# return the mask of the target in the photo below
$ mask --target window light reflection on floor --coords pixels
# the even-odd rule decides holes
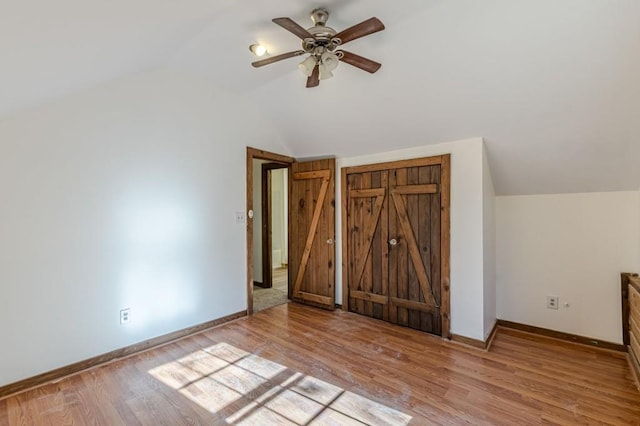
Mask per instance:
[[[210,412],[225,419],[227,424],[240,425],[320,425],[324,424],[341,425],[407,425],[413,417],[401,412],[318,379],[295,372],[281,365],[237,348],[227,343],[219,343],[213,346],[192,353],[180,359],[149,370],[152,376]]]

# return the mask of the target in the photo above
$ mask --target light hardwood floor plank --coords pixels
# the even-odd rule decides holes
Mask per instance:
[[[633,381],[624,354],[560,341],[500,327],[489,351],[483,351],[413,330],[344,311],[329,312],[292,303],[269,309],[154,349],[0,401],[0,425],[137,425],[260,424],[384,424],[516,424],[527,425],[550,424],[640,424],[640,395]]]

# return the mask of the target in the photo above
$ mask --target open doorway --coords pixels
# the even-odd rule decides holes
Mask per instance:
[[[247,147],[247,203],[248,219],[247,223],[248,273],[248,314],[287,302],[290,292],[288,274],[288,179],[289,165],[294,162],[292,158]]]
[[[287,234],[288,190],[288,166],[284,164],[254,159],[254,172],[256,176],[260,165],[260,188],[254,188],[254,207],[260,199],[261,205],[261,214],[254,213],[254,294],[253,298],[254,312],[282,304],[287,302],[289,293],[288,278],[288,238]]]

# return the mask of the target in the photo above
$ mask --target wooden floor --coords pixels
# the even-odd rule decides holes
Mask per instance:
[[[640,394],[633,383],[623,354],[558,341],[500,328],[489,353],[443,340],[426,334],[345,312],[331,313],[290,303],[276,307],[139,355],[0,401],[0,425],[86,425],[289,424],[417,424],[486,424],[525,425],[548,424],[640,424]]]

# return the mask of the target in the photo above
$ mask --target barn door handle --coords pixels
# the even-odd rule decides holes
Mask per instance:
[[[327,244],[333,244],[333,239],[329,238],[328,240],[327,238]]]
[[[389,245],[394,246],[398,244],[396,243],[398,243],[396,239],[392,239],[388,241]]]

